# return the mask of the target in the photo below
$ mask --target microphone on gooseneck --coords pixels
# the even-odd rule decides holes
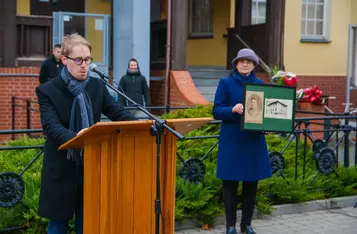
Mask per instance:
[[[108,77],[104,71],[103,71],[99,68],[98,67],[96,64],[92,64],[89,66],[89,70],[96,73],[97,74],[102,78],[108,78]]]

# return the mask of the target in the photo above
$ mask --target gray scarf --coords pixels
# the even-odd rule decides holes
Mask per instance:
[[[67,87],[70,92],[74,97],[74,100],[72,104],[69,129],[74,132],[78,132],[83,129],[89,127],[94,124],[93,115],[92,104],[90,98],[88,94],[85,90],[89,82],[89,76],[84,80],[78,80],[73,77],[69,72],[66,65],[61,71],[61,76],[62,80],[66,83]],[[67,155],[67,159],[75,161],[79,167],[82,157],[83,159],[83,149],[69,149]]]

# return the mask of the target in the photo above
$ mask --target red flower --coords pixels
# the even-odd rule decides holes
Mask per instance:
[[[303,90],[304,95],[300,101],[305,102],[309,102],[318,104],[321,101],[322,91],[318,89],[318,88],[315,84],[314,87],[307,88]]]
[[[284,77],[283,80],[286,85],[292,87],[296,86],[297,80],[297,78],[295,77],[289,77],[291,78],[287,77]]]

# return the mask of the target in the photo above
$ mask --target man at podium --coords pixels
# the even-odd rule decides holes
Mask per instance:
[[[58,77],[37,87],[36,92],[40,108],[41,121],[46,137],[42,173],[38,215],[49,219],[48,234],[67,234],[69,221],[75,216],[75,228],[77,234],[83,233],[83,149],[76,149],[65,151],[59,151],[58,147],[100,120],[102,113],[113,121],[128,120],[137,120],[133,115],[116,102],[100,79],[89,77],[88,70],[92,60],[90,43],[79,34],[70,34],[63,38],[61,53],[61,60],[64,66]]]

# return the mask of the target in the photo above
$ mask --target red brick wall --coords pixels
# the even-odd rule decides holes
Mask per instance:
[[[205,98],[198,90],[193,81],[191,75],[189,71],[170,71],[170,102],[172,106],[183,106],[206,105],[211,104]]]
[[[38,79],[39,68],[35,67],[31,68],[0,68],[0,73],[9,74],[5,77],[0,77],[0,93],[1,91],[0,106],[1,110],[0,117],[0,130],[10,130],[12,127],[12,119],[11,115],[12,111],[12,96],[17,97],[15,104],[24,107],[15,107],[15,129],[27,129],[26,108],[26,99],[37,101],[35,89],[39,84]],[[197,104],[209,104],[198,91],[193,82],[189,72],[185,71],[174,71],[170,73],[171,88],[170,93],[171,106],[189,106]],[[165,79],[161,80],[150,80],[150,87],[152,106],[165,106]],[[35,111],[31,111],[31,121],[30,128],[42,128],[40,122],[39,113]],[[152,71],[150,76],[165,77],[165,71],[162,70],[158,71]],[[18,74],[36,74],[36,76],[27,77],[25,76],[15,76]],[[32,102],[31,109],[38,110],[38,104]],[[153,114],[160,114],[164,113],[164,110],[158,111],[153,110]],[[5,137],[5,136],[0,136],[0,140],[9,139],[9,136]]]
[[[206,105],[210,104],[200,93],[196,87],[189,72],[187,71],[170,71],[170,94],[169,101],[172,106],[187,106],[202,105]],[[153,106],[165,106],[165,71],[163,70],[151,71],[151,76],[159,77],[163,77],[163,80],[159,81],[150,80],[151,101]],[[157,113],[164,113],[162,111]]]
[[[163,79],[161,80],[151,80],[150,83],[151,106],[165,106],[165,71],[163,70],[154,70],[156,71],[151,71],[151,77],[163,77]],[[166,111],[162,110],[152,110],[152,113],[158,115],[162,114]]]
[[[5,77],[0,77],[0,110],[1,108],[0,117],[0,130],[10,130],[12,127],[12,96],[22,99],[15,99],[15,105],[19,105],[15,109],[15,129],[27,129],[26,114],[26,99],[28,99],[36,101],[37,99],[35,92],[35,88],[39,85],[38,77],[36,76],[29,77],[23,76],[15,76],[18,74],[39,74],[39,68],[33,67],[27,68],[0,68],[0,73],[9,75]],[[40,122],[39,117],[39,113],[35,111],[31,111],[31,119],[30,128],[42,128]],[[38,104],[34,103],[31,103],[31,109],[38,109]],[[9,139],[4,135],[0,136],[0,140]]]
[[[357,89],[352,89],[350,94],[351,108],[357,108]]]
[[[312,87],[316,84],[319,89],[323,91],[323,95],[326,96],[335,97],[336,99],[332,100],[328,100],[327,106],[333,111],[337,113],[343,113],[345,109],[344,103],[346,102],[346,76],[301,76],[297,75],[298,79],[298,85],[297,89]],[[313,107],[308,108],[308,105],[302,105],[304,111],[320,112],[324,112],[324,108],[323,105],[313,105]],[[270,83],[269,76],[265,73],[260,73],[256,75],[261,78],[265,83]],[[321,117],[321,115],[306,114],[298,113],[295,117]],[[311,127],[312,130],[323,130],[324,126],[320,125],[312,124]],[[351,94],[350,101],[357,104],[357,90],[356,93]],[[323,133],[313,133],[318,138],[323,138]],[[310,121],[315,122],[323,123],[323,120]],[[301,127],[304,128],[304,126]]]
[[[15,105],[19,105],[15,109],[15,129],[27,129],[26,99],[37,101],[37,98],[35,93],[35,89],[39,84],[38,77],[39,69],[38,67],[20,68],[0,68],[0,74],[7,74],[9,75],[0,77],[0,106],[1,110],[0,115],[0,130],[12,130],[12,96],[16,97]],[[165,90],[164,81],[150,81],[150,88],[152,105],[157,106],[164,106],[165,102],[164,95]],[[35,111],[30,111],[31,115],[30,128],[35,129],[41,129],[42,127],[40,121],[39,112]],[[153,72],[152,76],[164,76],[164,71],[158,71],[157,73]],[[0,141],[10,139],[10,135],[0,135]],[[38,110],[38,103],[31,103],[31,109]],[[19,74],[36,74],[36,76],[16,76]],[[155,114],[160,114],[164,111],[154,111]],[[19,134],[19,136],[23,136],[23,134]]]
[[[301,76],[297,75],[298,79],[298,85],[297,89],[304,88],[312,87],[316,84],[321,91],[322,89],[324,97],[325,95],[335,97],[337,99],[328,101],[328,105],[330,109],[337,113],[343,113],[345,108],[346,107],[342,104],[346,102],[346,77],[344,76]],[[256,75],[261,78],[265,83],[270,83],[269,76],[264,73],[260,73]],[[357,93],[354,97],[351,96],[351,101],[357,103]]]
[[[36,100],[35,89],[38,84],[38,76],[27,77],[25,76],[16,76],[11,74],[39,74],[39,68],[35,67],[26,68],[0,68],[0,73],[10,74],[6,77],[0,77],[0,106],[1,110],[0,115],[0,130],[10,130],[12,125],[11,110],[11,97],[15,96],[23,99],[16,100],[16,105],[26,106],[26,99]],[[171,106],[188,106],[200,104],[205,105],[209,103],[198,91],[193,82],[189,71],[170,71],[170,78],[171,87],[170,94]],[[299,80],[299,84],[298,88],[304,88],[318,84],[318,87],[323,91],[325,95],[335,96],[337,100],[330,100],[329,105],[334,112],[343,112],[344,106],[341,104],[345,102],[346,80],[344,76],[298,76]],[[161,80],[152,80],[150,83],[151,98],[153,106],[164,106],[165,102],[165,79]],[[26,129],[26,108],[15,107],[15,129]],[[31,128],[41,128],[38,112],[31,111]],[[165,70],[151,71],[151,76],[161,77],[165,77]],[[351,103],[357,103],[357,90],[351,92]],[[267,74],[258,74],[259,77],[266,82],[270,82]],[[31,104],[31,109],[38,109],[38,104]],[[155,111],[156,114],[164,113]],[[0,140],[5,138],[0,136]]]
[[[346,103],[346,76],[299,76],[299,81],[298,88],[312,87],[315,83],[321,91],[322,89],[323,95],[335,97],[337,99],[328,101],[328,105],[331,110],[337,113],[343,113],[345,109],[344,103]]]

